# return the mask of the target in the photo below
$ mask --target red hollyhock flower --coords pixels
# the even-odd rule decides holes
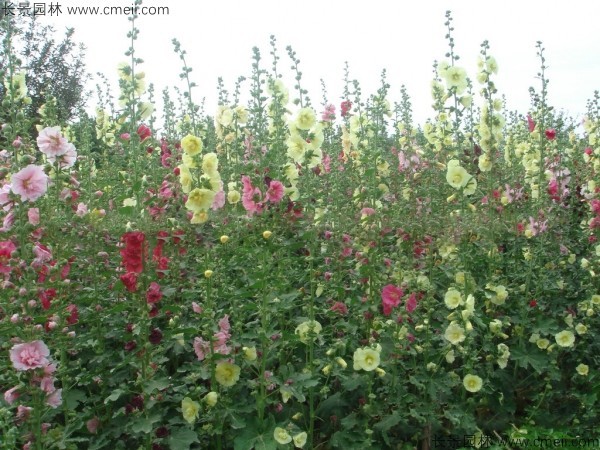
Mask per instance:
[[[126,288],[129,292],[135,292],[137,289],[137,277],[138,277],[137,273],[131,272],[128,273],[120,276],[120,280],[122,281]]]
[[[156,303],[161,300],[161,299],[163,295],[161,291],[161,288],[159,284],[155,282],[151,282],[150,286],[147,291],[146,294],[146,299],[148,304],[151,304]]]
[[[401,300],[401,298],[404,294],[401,288],[390,284],[385,286],[382,290],[381,297],[382,297],[383,313],[384,315],[389,316],[391,313],[394,307],[398,306]]]
[[[352,107],[352,103],[348,100],[342,102],[340,107],[341,111],[341,115],[342,117],[346,117],[349,113]]]
[[[535,128],[535,124],[536,125],[532,118],[528,113],[527,116],[528,128],[529,132],[533,132]]]
[[[142,124],[137,128],[137,133],[141,141],[143,141],[148,138],[151,137],[152,133],[149,127],[144,124]]]
[[[545,135],[548,140],[554,140],[556,137],[556,130],[551,128],[552,129],[548,129],[545,131]]]
[[[145,236],[143,232],[128,232],[121,237],[125,245],[120,252],[123,262],[123,264],[127,272],[141,273],[143,270],[143,259]]]
[[[76,305],[72,304],[70,304],[66,309],[70,314],[68,318],[66,320],[68,325],[72,325],[78,322],[78,317],[79,319],[78,313],[78,309]]]

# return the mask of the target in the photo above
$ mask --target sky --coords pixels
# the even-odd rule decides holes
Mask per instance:
[[[452,10],[456,54],[461,57],[457,64],[465,68],[473,80],[477,72],[476,62],[482,41],[489,40],[490,52],[499,63],[499,73],[495,79],[500,93],[506,96],[508,108],[525,114],[530,106],[529,87],[541,90],[541,85],[537,77],[541,63],[536,55],[536,41],[542,41],[545,51],[550,105],[581,119],[586,111],[586,102],[600,86],[600,33],[598,29],[600,2],[593,0],[574,0],[567,2],[505,0],[501,2],[462,0],[427,0],[410,2],[398,0],[341,1],[337,0],[234,0],[224,1],[144,0],[143,6],[169,6],[169,15],[139,16],[137,24],[140,32],[135,51],[145,61],[139,68],[160,92],[165,86],[184,85],[179,79],[182,64],[173,50],[172,39],[177,38],[187,52],[187,63],[193,70],[189,77],[199,86],[192,91],[195,101],[205,97],[205,111],[212,116],[217,106],[217,78],[222,77],[226,87],[231,93],[239,75],[250,77],[253,46],[260,49],[265,70],[271,67],[269,36],[276,35],[284,83],[292,90],[294,81],[285,47],[290,44],[301,61],[302,83],[319,113],[322,99],[320,79],[326,83],[329,101],[339,107],[343,90],[344,63],[349,62],[350,78],[359,80],[365,98],[379,87],[381,70],[386,68],[390,102],[400,101],[400,85],[405,85],[411,98],[415,120],[420,123],[432,116],[430,87],[434,60],[443,60],[448,49],[445,25],[445,11]],[[75,38],[87,46],[87,64],[91,73],[101,72],[116,83],[118,62],[128,60],[124,54],[130,44],[126,36],[130,24],[126,16],[106,15],[67,15],[66,6],[132,6],[133,0],[111,0],[93,1],[59,0],[63,14],[41,19],[61,31],[66,26],[75,27]]]

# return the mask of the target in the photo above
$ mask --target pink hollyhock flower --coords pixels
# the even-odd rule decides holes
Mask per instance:
[[[211,206],[211,209],[215,211],[224,207],[226,198],[225,192],[222,189],[218,192],[217,192],[214,198],[213,202]]]
[[[330,311],[335,312],[341,315],[345,315],[348,313],[348,309],[347,305],[342,302],[338,302],[333,303],[335,304],[330,308]]]
[[[399,305],[401,298],[404,294],[402,290],[398,287],[393,285],[386,285],[382,290],[381,296],[382,298],[383,311],[384,315],[389,316],[391,313],[393,308]]]
[[[100,421],[98,417],[94,417],[86,422],[86,426],[88,430],[91,434],[97,434],[97,430],[100,424]]]
[[[284,195],[284,187],[281,182],[276,180],[272,180],[269,185],[266,195],[267,200],[273,203],[277,203],[281,201]]]
[[[37,144],[41,152],[45,154],[49,157],[62,155],[67,151],[68,143],[67,139],[61,134],[60,127],[57,126],[53,127],[47,127],[40,132],[37,138]]]
[[[0,205],[3,209],[5,211],[11,211],[13,202],[12,201],[9,197],[9,193],[11,190],[11,185],[9,184],[4,184],[0,189]]]
[[[28,211],[28,220],[31,225],[35,226],[39,224],[40,222],[39,208],[29,208]]]
[[[202,313],[203,310],[201,306],[199,306],[196,302],[192,302],[192,310],[195,311],[193,312],[198,314]]]
[[[28,343],[17,344],[12,347],[10,351],[10,359],[15,369],[19,371],[24,371],[39,368],[43,368],[49,364],[48,358],[50,351],[44,342],[40,340],[36,340]]]
[[[72,167],[75,163],[77,158],[77,153],[74,145],[68,142],[65,152],[59,155],[50,155],[46,157],[48,161],[53,164],[58,160],[60,168],[68,168]]]
[[[365,217],[370,216],[375,214],[376,212],[373,208],[367,207],[361,209],[361,215]]]
[[[12,184],[11,189],[13,193],[20,196],[22,201],[34,201],[36,200],[45,194],[48,188],[48,177],[44,172],[40,166],[30,164],[12,176],[11,179]]]
[[[148,304],[151,304],[156,303],[161,300],[163,296],[160,285],[159,284],[155,282],[151,282],[151,283],[146,293],[146,299]]]
[[[200,337],[196,337],[194,340],[193,347],[199,361],[203,361],[205,359],[206,355],[210,353],[210,343],[206,341],[205,341]]]
[[[75,213],[78,217],[82,217],[89,213],[87,205],[84,203],[80,202],[77,206],[77,209]]]
[[[220,319],[218,323],[220,331],[229,334],[230,328],[229,317],[226,313],[222,319]]]
[[[335,106],[332,104],[330,104],[325,107],[325,109],[322,113],[322,115],[321,120],[325,122],[330,122],[334,120],[335,118]]]
[[[52,260],[52,254],[48,248],[38,242],[36,242],[33,247],[33,251],[35,258],[32,262],[32,267],[37,268],[41,267],[44,264]]]
[[[41,381],[40,383],[40,387],[45,393],[50,394],[56,390],[54,386],[54,381],[53,377],[49,376],[44,376]]]
[[[4,393],[4,398],[6,402],[10,405],[11,405],[20,397],[20,393],[17,390],[19,386],[15,386]]]
[[[405,305],[406,309],[406,311],[410,313],[414,311],[416,309],[417,305],[417,297],[415,293],[412,293],[406,301]]]
[[[22,405],[18,405],[17,410],[16,418],[18,423],[22,423],[29,419],[31,412],[34,409],[31,407],[27,407]]]
[[[46,401],[47,405],[55,409],[55,408],[59,407],[62,403],[62,389],[57,389],[51,393],[47,396]]]

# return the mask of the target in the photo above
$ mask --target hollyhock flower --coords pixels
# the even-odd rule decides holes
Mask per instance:
[[[125,286],[128,291],[131,292],[135,292],[137,289],[137,280],[138,276],[137,273],[133,272],[129,272],[125,274],[120,276],[120,279]]]
[[[527,114],[526,119],[527,117],[528,129],[530,133],[534,131],[536,125],[531,116],[532,115]]]
[[[190,424],[194,423],[198,417],[200,409],[200,404],[192,400],[188,397],[185,397],[182,401],[181,407],[182,411],[183,418]]]
[[[224,207],[226,198],[225,192],[222,189],[216,193],[214,197],[213,204],[212,202],[211,208],[214,212]]]
[[[569,330],[563,330],[555,335],[555,340],[558,345],[562,347],[572,347],[575,341],[575,337],[573,333]]]
[[[197,357],[199,361],[203,361],[210,352],[210,342],[205,341],[200,337],[196,337],[194,340],[193,347]]]
[[[79,315],[78,314],[78,309],[76,305],[72,304],[71,304],[66,307],[66,311],[70,314],[69,315],[66,320],[67,324],[69,325],[73,325],[78,322]]]
[[[98,417],[94,417],[86,422],[86,427],[91,434],[97,434],[97,431],[100,424],[100,421]]]
[[[11,191],[15,194],[20,196],[22,201],[34,201],[36,200],[45,194],[48,188],[48,177],[40,166],[30,164],[15,174],[11,178]]]
[[[351,101],[347,100],[345,101],[343,101],[340,106],[341,111],[341,115],[342,117],[346,117],[349,113],[352,107],[352,105]]]
[[[15,245],[12,241],[2,241],[0,244],[0,273],[11,273],[11,267],[7,265],[8,262],[11,258],[12,253],[18,248]]]
[[[162,341],[163,335],[159,328],[153,328],[150,333],[149,336],[149,342],[154,345],[158,345]]]
[[[2,227],[0,228],[0,232],[7,232],[11,230],[15,220],[15,215],[14,211],[11,211],[4,217]]]
[[[188,210],[195,212],[206,211],[212,206],[216,193],[209,189],[201,188],[196,188],[189,192],[188,196],[188,200],[186,201],[185,206]]]
[[[342,315],[346,315],[348,312],[348,307],[342,302],[337,302],[333,303],[335,304],[330,308],[330,311],[335,312]]]
[[[48,248],[36,241],[33,248],[33,252],[35,257],[31,265],[35,268],[39,268],[44,264],[52,260],[52,254]]]
[[[195,313],[199,314],[202,313],[203,309],[195,302],[192,302],[192,309]]]
[[[444,338],[450,342],[451,344],[456,345],[465,340],[464,328],[457,323],[457,322],[452,321],[445,331]]]
[[[358,371],[359,370],[372,371],[378,367],[380,363],[380,354],[377,350],[370,348],[359,348],[354,352],[353,359],[354,364],[353,366],[354,370]]]
[[[75,213],[78,217],[82,217],[89,213],[87,205],[84,203],[80,203],[77,205],[77,209]]]
[[[406,311],[410,313],[414,311],[416,309],[417,305],[417,298],[416,293],[411,293],[405,304]]]
[[[17,408],[16,419],[18,423],[22,423],[28,420],[30,416],[33,409],[32,407],[27,407],[19,404]]]
[[[463,385],[468,392],[475,393],[479,391],[482,387],[483,381],[482,383],[482,379],[478,376],[470,374],[469,374],[464,377],[463,381]]]
[[[12,209],[13,203],[11,199],[9,198],[9,194],[11,191],[11,185],[9,184],[4,184],[0,189],[0,205],[3,209],[5,211],[9,211]]]
[[[290,434],[283,428],[277,426],[274,430],[273,437],[275,441],[282,445],[284,445],[288,444],[292,442],[292,438]]]
[[[384,315],[389,316],[391,313],[393,308],[399,305],[401,298],[404,294],[402,290],[398,287],[393,285],[386,285],[382,290],[381,296],[382,300],[383,310]]]
[[[225,387],[230,387],[234,385],[238,380],[240,375],[241,370],[239,366],[228,362],[219,362],[216,366],[215,373],[215,377],[218,383]]]
[[[334,120],[335,118],[335,106],[332,104],[330,104],[325,107],[325,109],[322,113],[322,115],[321,120],[325,122],[330,122]]]
[[[77,159],[77,153],[75,148],[73,144],[68,143],[65,150],[62,154],[58,155],[48,155],[47,160],[54,165],[57,160],[61,169],[68,168],[72,167],[75,163]]]
[[[551,128],[552,129],[549,129],[545,130],[545,135],[548,140],[554,140],[556,137],[556,130]]]
[[[31,225],[35,226],[39,224],[40,220],[39,209],[37,208],[29,208],[28,211],[28,220]]]
[[[267,200],[273,203],[277,203],[281,201],[284,195],[284,187],[281,182],[276,180],[272,180],[269,185],[266,195]]]
[[[142,142],[148,138],[151,137],[152,133],[149,127],[144,124],[142,124],[137,128],[137,133],[139,137]]]
[[[40,387],[45,393],[49,394],[55,391],[56,390],[54,386],[54,378],[50,376],[46,376],[44,377],[43,377],[40,383]]]
[[[19,387],[20,386],[16,386],[12,388],[6,391],[5,390],[4,397],[5,401],[10,405],[11,405],[20,397],[20,393],[16,391]]]
[[[48,365],[49,363],[48,357],[50,353],[48,348],[44,342],[40,340],[36,340],[28,343],[17,344],[12,347],[10,351],[10,359],[15,369],[19,371],[25,371],[33,369],[42,368]]]
[[[146,293],[146,299],[148,304],[156,303],[161,300],[161,299],[163,295],[161,291],[161,288],[159,284],[155,282],[151,282],[151,283]]]
[[[57,389],[46,397],[46,404],[52,408],[56,409],[57,408],[61,405],[62,405],[62,389]]]
[[[65,153],[69,144],[66,138],[62,135],[59,125],[54,127],[48,127],[40,131],[36,141],[40,151],[48,156],[58,156]]]

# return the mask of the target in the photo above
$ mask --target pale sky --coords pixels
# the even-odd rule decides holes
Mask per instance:
[[[139,16],[140,37],[136,45],[137,53],[144,61],[140,68],[160,92],[164,86],[183,85],[178,78],[182,65],[173,50],[171,39],[176,37],[187,52],[188,64],[194,69],[190,77],[198,84],[193,93],[195,100],[206,97],[206,113],[213,115],[217,105],[217,78],[222,75],[227,89],[232,92],[238,75],[251,76],[252,46],[260,47],[264,68],[271,68],[269,35],[276,35],[280,56],[280,69],[285,75],[284,81],[291,91],[294,82],[285,46],[291,45],[300,59],[303,83],[319,113],[321,97],[320,78],[325,80],[331,102],[339,108],[343,85],[344,62],[349,61],[350,76],[360,81],[364,98],[378,89],[381,70],[387,68],[391,102],[398,101],[401,84],[405,84],[412,99],[415,118],[419,123],[432,116],[430,89],[433,60],[443,60],[447,49],[444,11],[452,10],[456,53],[462,57],[460,63],[474,80],[477,71],[476,62],[481,42],[487,38],[500,69],[496,82],[499,91],[506,95],[509,108],[524,114],[530,105],[528,87],[541,88],[536,76],[540,66],[536,53],[536,41],[543,41],[548,69],[550,104],[580,118],[584,115],[586,102],[600,86],[600,1],[590,0],[555,2],[535,0],[494,2],[458,0],[446,1],[436,0],[407,2],[387,0],[354,1],[322,0],[243,0],[215,1],[145,0],[143,6],[169,6],[169,16]],[[116,64],[127,59],[124,54],[129,44],[126,34],[130,24],[125,16],[102,16],[66,15],[66,5],[131,6],[132,0],[105,0],[101,2],[79,2],[75,0],[58,0],[64,13],[58,17],[46,17],[42,20],[59,28],[68,24],[76,28],[76,38],[88,46],[87,63],[91,73],[101,71],[112,80],[117,80]]]

